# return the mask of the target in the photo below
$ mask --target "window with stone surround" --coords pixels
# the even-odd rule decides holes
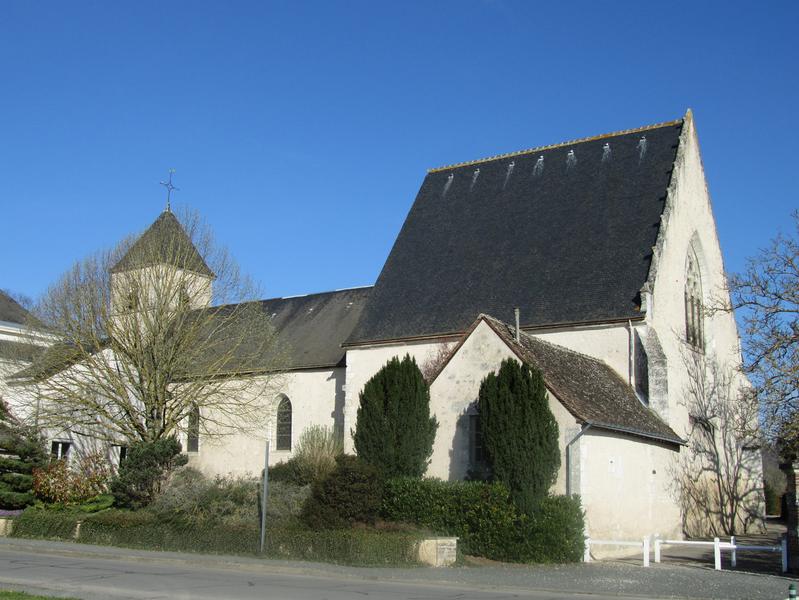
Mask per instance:
[[[686,284],[684,292],[686,330],[686,340],[690,346],[699,351],[704,351],[705,344],[703,314],[702,291],[702,285],[697,255],[692,248],[688,254],[686,270]]]
[[[280,399],[277,410],[276,429],[276,450],[291,450],[292,440],[292,406],[290,400],[284,396]]]

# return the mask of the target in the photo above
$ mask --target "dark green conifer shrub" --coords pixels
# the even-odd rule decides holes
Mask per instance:
[[[6,404],[0,398],[0,509],[9,510],[19,509],[32,504],[34,500],[32,471],[46,464],[47,456],[41,439],[35,431],[19,422],[10,412]]]
[[[438,425],[436,418],[430,416],[430,400],[428,387],[414,359],[407,355],[402,359],[393,358],[367,382],[360,396],[360,406],[357,413],[356,429],[353,433],[355,447],[359,457],[376,467],[383,477],[387,478],[404,476],[421,477],[426,471]]]
[[[182,446],[173,436],[150,442],[136,442],[129,447],[127,456],[120,466],[116,477],[111,481],[110,490],[115,499],[115,505],[135,509],[144,507],[151,503],[160,490],[163,483],[174,468],[186,464],[188,458],[181,454]]]
[[[522,512],[530,513],[541,499],[546,496],[557,475],[560,464],[560,455],[557,423],[548,405],[546,388],[541,373],[512,359],[506,359],[501,365],[498,373],[491,373],[481,383],[478,404],[485,455],[494,478],[507,486],[516,505]]]
[[[353,523],[373,523],[380,512],[382,497],[382,482],[376,468],[357,457],[349,455],[341,455],[336,460],[337,466],[328,478],[313,485],[311,496],[303,508],[301,518],[310,527],[316,529],[329,529],[350,527]]]

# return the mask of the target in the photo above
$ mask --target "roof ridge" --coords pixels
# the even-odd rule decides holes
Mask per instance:
[[[623,130],[575,139],[567,141],[510,152],[473,160],[456,163],[428,169],[427,173],[433,173],[460,167],[484,163],[500,159],[514,157],[540,151],[548,150],[571,145],[634,133],[680,124],[684,122],[685,118],[679,118],[679,119],[643,126],[636,128]]]

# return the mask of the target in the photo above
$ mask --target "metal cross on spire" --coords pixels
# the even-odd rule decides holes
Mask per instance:
[[[172,176],[175,172],[175,169],[169,169],[169,177],[168,181],[161,181],[160,184],[166,188],[167,194],[166,211],[171,213],[171,195],[172,191],[179,191],[180,188],[175,187],[172,182]]]

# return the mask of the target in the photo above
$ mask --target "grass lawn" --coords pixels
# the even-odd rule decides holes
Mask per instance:
[[[23,592],[3,590],[0,590],[0,600],[79,600],[75,598],[69,598],[49,596],[33,595]]]

